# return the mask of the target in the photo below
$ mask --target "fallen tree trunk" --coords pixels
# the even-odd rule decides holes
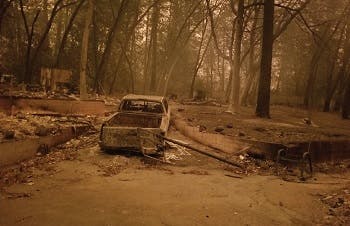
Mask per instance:
[[[235,162],[231,160],[225,159],[225,158],[212,153],[207,152],[199,149],[188,144],[186,144],[177,140],[162,136],[158,135],[165,140],[170,142],[184,147],[190,149],[199,153],[213,158],[223,162],[240,168],[245,168],[239,163]]]

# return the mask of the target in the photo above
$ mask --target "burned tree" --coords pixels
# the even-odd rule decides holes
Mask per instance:
[[[261,54],[260,73],[258,91],[258,97],[257,101],[256,114],[258,117],[269,118],[270,116],[270,97],[271,75],[272,56],[273,42],[273,34],[274,12],[274,0],[264,0],[264,10],[263,29],[262,52]]]

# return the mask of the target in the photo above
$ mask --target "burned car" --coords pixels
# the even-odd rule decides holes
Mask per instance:
[[[141,151],[144,154],[151,154],[163,151],[164,149],[164,141],[161,137],[166,135],[169,127],[170,117],[170,110],[166,98],[159,96],[136,95],[131,94],[122,98],[118,111],[102,124],[100,138],[100,147],[105,150],[120,149],[124,149]]]

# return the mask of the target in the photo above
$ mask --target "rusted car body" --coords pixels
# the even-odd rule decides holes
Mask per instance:
[[[105,122],[103,124],[101,128],[100,141],[100,147],[103,149],[127,149],[138,150],[145,154],[149,154],[162,151],[164,147],[164,140],[159,135],[165,136],[168,130],[170,121],[170,110],[166,98],[159,96],[150,96],[129,94],[122,99],[118,109],[118,112],[113,115]]]

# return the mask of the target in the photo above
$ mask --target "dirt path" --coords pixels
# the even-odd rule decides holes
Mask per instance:
[[[338,176],[345,179],[333,178],[335,177],[318,173],[316,183],[296,183],[286,182],[275,176],[267,176],[253,175],[241,178],[235,178],[227,176],[233,173],[226,170],[226,165],[195,153],[176,155],[181,159],[174,161],[175,165],[159,164],[143,160],[138,156],[109,155],[101,152],[96,144],[95,143],[78,148],[78,155],[70,161],[66,160],[56,163],[52,163],[46,168],[40,170],[35,169],[31,178],[30,182],[5,187],[1,193],[0,202],[0,225],[234,225],[307,225],[321,223],[333,222],[333,217],[328,215],[328,207],[320,201],[321,195],[336,189],[341,189],[348,182],[349,174]],[[186,139],[176,132],[171,131],[171,136],[180,139]]]

